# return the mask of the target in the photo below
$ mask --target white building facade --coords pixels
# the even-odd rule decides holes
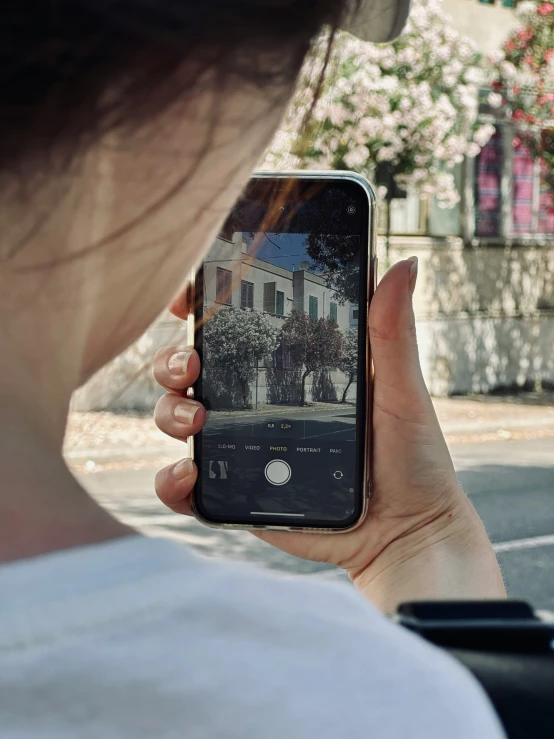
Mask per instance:
[[[216,240],[204,265],[203,290],[205,311],[213,307],[224,310],[226,306],[255,310],[265,314],[274,326],[280,329],[293,310],[300,311],[315,319],[328,318],[334,320],[341,332],[357,327],[357,306],[341,302],[335,291],[330,288],[325,277],[308,271],[309,262],[301,262],[299,269],[289,270],[248,254],[246,238],[237,231],[230,240],[221,236]],[[345,375],[336,368],[330,367],[309,376],[306,386],[306,401],[331,401],[340,400],[347,382]],[[294,371],[284,366],[278,354],[274,357],[260,360],[256,372],[257,377],[251,389],[253,404],[257,406],[272,402],[271,383],[277,381],[272,373]],[[354,400],[356,388],[355,382],[348,391],[347,400]]]

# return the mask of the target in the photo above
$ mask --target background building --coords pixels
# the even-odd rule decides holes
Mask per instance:
[[[518,132],[512,121],[503,119],[487,105],[488,90],[482,90],[481,118],[496,125],[496,133],[478,157],[458,166],[455,174],[462,201],[452,209],[441,209],[435,200],[410,195],[392,200],[390,251],[385,253],[385,209],[380,212],[379,256],[381,268],[415,254],[420,262],[418,285],[414,298],[423,373],[433,396],[473,392],[488,392],[517,386],[535,389],[554,387],[554,205],[542,185],[540,168],[518,144]],[[187,342],[183,325],[165,313],[140,341],[103,371],[75,396],[75,407],[85,409],[113,407],[151,407],[160,393],[150,375],[150,360],[158,345]],[[311,296],[313,310],[324,316],[334,302],[317,277],[299,269],[291,272],[243,255],[243,245],[232,242],[233,257],[244,266],[241,289],[232,300],[265,311],[279,326],[294,306],[294,278],[297,282],[296,303],[309,313]],[[455,29],[473,38],[483,54],[498,49],[517,23],[513,7],[517,0],[442,0]],[[336,308],[339,325],[357,326],[357,308],[348,305],[348,319],[340,305]],[[230,246],[222,243],[221,248],[228,253]]]
[[[519,142],[518,131],[512,122],[501,118],[487,103],[489,90],[482,90],[481,119],[495,125],[496,133],[476,159],[467,159],[457,168],[456,178],[462,201],[452,209],[440,209],[436,202],[412,195],[392,201],[390,263],[414,254],[420,258],[420,269],[415,299],[420,353],[425,377],[432,394],[441,396],[454,393],[483,392],[517,386],[535,389],[554,386],[554,203],[542,183],[540,164],[531,159]],[[483,53],[498,49],[508,34],[517,24],[513,8],[516,0],[443,0],[444,9],[450,14],[455,29],[473,38]],[[385,219],[382,211],[379,246],[382,260],[387,261],[383,236]]]

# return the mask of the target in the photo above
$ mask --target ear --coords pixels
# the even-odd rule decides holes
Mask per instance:
[[[182,320],[186,320],[190,314],[194,312],[194,285],[187,281],[185,285],[171,301],[168,307],[169,310],[173,315]]]

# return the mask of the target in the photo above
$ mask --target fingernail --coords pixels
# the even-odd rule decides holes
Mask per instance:
[[[181,403],[175,407],[174,412],[174,416],[177,420],[186,423],[184,424],[192,425],[196,413],[199,407],[190,403]]]
[[[413,296],[415,289],[417,280],[418,270],[418,257],[414,256],[406,260],[412,263],[410,268],[409,279],[409,287],[410,295]]]
[[[170,372],[172,374],[178,375],[186,373],[188,362],[192,354],[191,350],[187,350],[183,351],[180,351],[172,355],[169,359],[167,365]]]
[[[183,479],[191,475],[194,471],[194,467],[192,459],[188,458],[180,461],[175,464],[172,470],[173,475],[178,479]]]

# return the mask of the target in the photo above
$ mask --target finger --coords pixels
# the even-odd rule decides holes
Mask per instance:
[[[417,259],[401,261],[391,268],[380,283],[371,304],[369,319],[369,330],[375,376],[375,400],[396,412],[410,411],[418,412],[431,405],[420,367],[416,335],[415,319],[412,302],[412,295],[417,275]]]
[[[178,345],[163,347],[159,349],[154,358],[152,371],[155,379],[162,387],[171,392],[183,392],[195,382],[200,372],[200,359],[193,347]]]
[[[183,440],[199,432],[206,421],[206,412],[201,403],[172,393],[168,393],[160,398],[155,406],[154,417],[155,423],[162,432],[177,439]]]
[[[197,469],[195,463],[190,459],[184,459],[158,471],[155,478],[155,491],[162,503],[175,512],[186,515],[192,515],[191,508],[191,494],[197,479]]]
[[[443,469],[447,480],[453,477],[452,462],[421,371],[418,352],[412,297],[417,275],[417,259],[401,261],[389,270],[377,288],[370,308],[369,329],[374,369],[374,445],[375,475],[389,457],[391,449],[399,449],[399,444],[407,442],[393,472],[387,469],[388,487],[402,489],[406,479],[427,481],[429,471]]]
[[[169,311],[178,318],[185,321],[187,320],[188,316],[194,312],[195,297],[194,290],[194,281],[187,280],[186,283],[179,291],[171,301],[168,307]]]

